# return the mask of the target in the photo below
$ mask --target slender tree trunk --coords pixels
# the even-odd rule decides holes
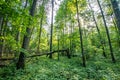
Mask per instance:
[[[115,63],[116,62],[113,52],[113,50],[110,38],[109,32],[106,22],[104,14],[101,6],[99,0],[97,0],[98,4],[99,5],[102,16],[104,24],[106,31],[107,36],[109,45],[111,57],[113,62]]]
[[[106,55],[104,46],[104,42],[101,36],[100,30],[97,24],[97,22],[95,18],[94,12],[92,12],[93,19],[96,26],[97,31],[99,36],[101,45],[102,45],[103,55],[104,57],[108,57]],[[91,10],[93,10],[90,4],[90,1],[88,0],[89,2],[89,6]]]
[[[59,41],[60,41],[59,38],[59,29],[58,31],[58,36],[57,34],[58,42],[58,51],[59,51]],[[59,56],[60,52],[59,52],[58,53],[58,59],[59,61]]]
[[[63,38],[62,45],[63,43],[62,47],[64,50],[65,47],[65,43],[64,45],[65,41],[65,38],[64,40],[65,36],[65,27],[63,27],[62,34],[62,40]],[[65,24],[66,26],[66,23]]]
[[[1,39],[0,37],[0,57],[2,57],[4,52],[5,52],[5,38],[7,29],[6,25],[7,26],[8,19],[7,15],[6,17],[4,17],[1,24],[0,35]]]
[[[1,32],[3,20],[3,17],[0,17],[0,34]]]
[[[74,51],[74,43],[73,45],[74,42],[74,38],[73,38],[72,39],[71,44],[72,50],[72,54]],[[72,23],[72,32],[73,34],[74,32],[74,20]],[[73,35],[72,33],[72,37],[74,36]]]
[[[37,50],[39,53],[40,47],[41,39],[42,27],[43,20],[44,14],[44,10],[43,8],[42,9],[41,13],[42,11],[41,16],[42,14],[40,21],[40,26],[39,37]],[[42,8],[44,6],[44,0],[43,0],[42,5]]]
[[[72,45],[72,35],[73,31],[73,27],[72,23],[73,25],[72,18],[72,13],[70,16],[71,21],[69,22],[71,22],[70,29],[70,35],[69,33],[70,41],[70,52],[69,50],[70,54],[71,55],[72,55],[72,51],[73,53],[72,48],[73,48]]]
[[[64,18],[65,16],[64,21],[64,26],[62,32],[63,36],[62,34],[62,48],[65,49],[65,32],[66,24],[67,12],[67,3],[66,1],[65,8],[65,13]],[[61,54],[64,56],[64,53]]]
[[[52,9],[51,22],[51,29],[50,42],[50,52],[52,52],[52,43],[53,33],[53,12],[54,4],[54,0],[52,0]],[[49,58],[53,59],[52,58],[52,53],[49,55]]]
[[[17,67],[17,69],[24,69],[25,65],[25,53],[24,52],[20,52],[19,59],[16,65]],[[24,35],[22,47],[23,49],[27,49],[29,44],[29,38],[30,38],[29,34],[31,33],[31,29],[27,27],[26,29],[26,33],[28,34]],[[34,14],[36,6],[37,0],[33,0],[33,1],[30,11],[30,15],[33,16],[34,16]]]
[[[79,13],[78,8],[78,4],[77,0],[76,0],[76,4],[77,14],[77,18],[79,30],[80,38],[80,43],[82,56],[83,66],[86,67],[86,61],[84,53],[83,42],[82,35],[82,31],[79,19]]]
[[[0,37],[4,37],[3,36],[4,28],[4,18],[1,19],[0,30]],[[5,41],[1,38],[0,39],[0,59],[2,57],[3,51],[3,41]]]

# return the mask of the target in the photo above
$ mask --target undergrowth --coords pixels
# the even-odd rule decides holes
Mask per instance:
[[[97,60],[97,59],[93,61],[87,61],[87,67],[82,67],[81,60],[81,59],[77,57],[71,58],[73,59],[68,59],[65,57],[61,57],[59,61],[56,59],[49,59],[45,57],[41,57],[37,58],[31,59],[26,60],[26,68],[23,70],[16,70],[14,64],[10,64],[12,65],[4,68],[0,68],[0,80],[120,80],[120,62],[115,63],[111,63],[108,59],[103,59]]]

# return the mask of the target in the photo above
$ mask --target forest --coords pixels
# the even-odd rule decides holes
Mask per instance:
[[[120,0],[0,0],[0,80],[120,80]]]

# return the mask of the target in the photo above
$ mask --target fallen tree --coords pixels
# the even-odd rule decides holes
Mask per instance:
[[[12,60],[14,60],[14,58],[0,58],[0,61]]]
[[[39,56],[52,54],[56,52],[66,52],[67,53],[67,57],[70,58],[69,49],[64,49],[66,50],[58,50],[46,53],[38,54],[37,54],[30,56],[26,57],[26,56],[22,54],[20,55],[21,59],[20,57],[18,61],[16,64],[16,68],[18,69],[22,68],[20,69],[24,69],[25,63],[25,59],[28,58],[35,57]]]
[[[70,59],[71,57],[69,50],[70,49],[65,49],[61,50],[57,50],[50,52],[42,53],[38,52],[36,52],[40,54],[38,54],[27,56],[25,56],[24,59],[35,57],[40,56],[46,55],[50,55],[52,53],[53,54],[59,52],[65,52],[67,57]],[[19,61],[18,59],[19,58],[0,58],[0,61],[4,62],[5,61],[9,61],[14,60],[12,61],[17,61],[17,59],[18,61],[18,62],[22,62],[21,61],[20,59]],[[4,65],[5,65],[5,64],[4,63]],[[2,66],[2,65],[1,64],[1,66]],[[17,63],[17,64],[18,64],[18,63]]]
[[[65,55],[69,58],[71,58],[69,51],[69,49],[65,49],[63,50],[57,50],[50,52],[45,53],[41,53],[29,56],[25,57],[27,58],[40,56],[44,55],[48,55],[52,53],[52,54],[58,52],[66,52],[67,54]]]

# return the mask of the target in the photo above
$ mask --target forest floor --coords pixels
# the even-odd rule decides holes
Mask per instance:
[[[81,60],[79,57],[74,57],[70,59],[69,59],[65,57],[60,57],[60,58],[59,62],[57,59],[54,58],[54,59],[45,58],[47,57],[43,56],[42,57],[32,58],[26,61],[26,66],[25,70],[16,70],[14,65],[12,64],[9,66],[4,68],[0,68],[0,80],[120,80],[120,62],[114,63],[113,63],[108,59],[100,58],[102,59],[97,59],[97,58],[87,61],[87,67],[82,67]]]

